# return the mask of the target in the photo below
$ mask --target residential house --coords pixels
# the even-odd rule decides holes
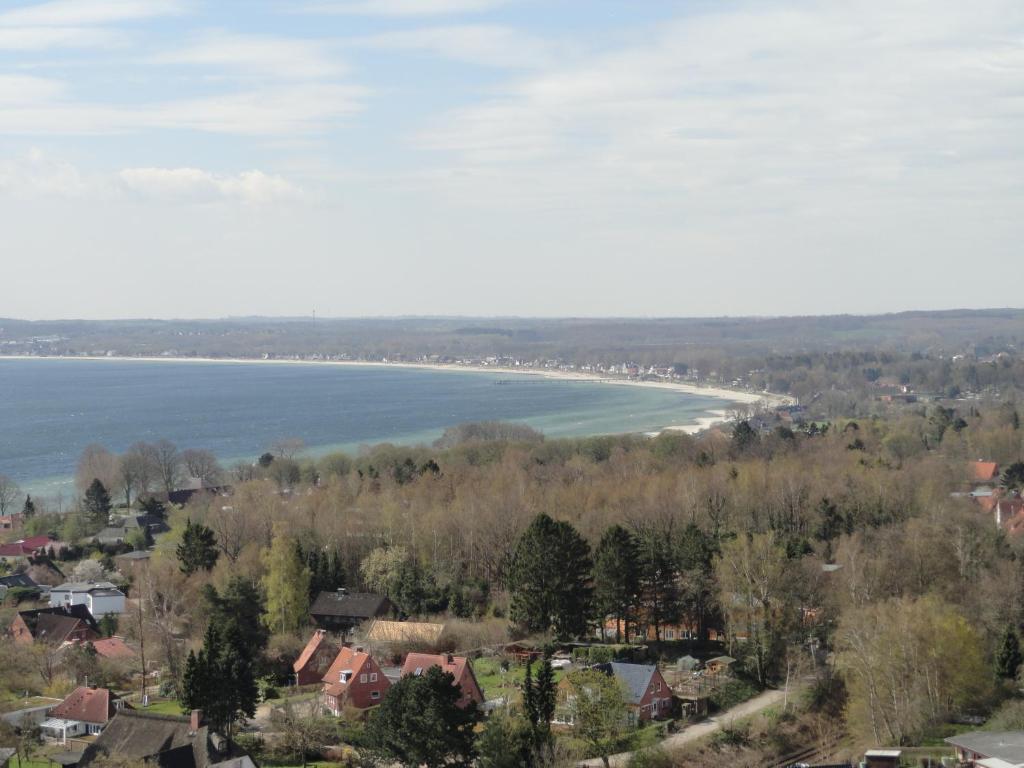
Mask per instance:
[[[615,662],[596,665],[594,668],[613,676],[622,684],[626,693],[625,700],[630,712],[630,718],[633,723],[643,722],[669,717],[672,711],[672,691],[656,666]]]
[[[107,526],[94,536],[94,541],[102,545],[110,546],[126,542],[132,534],[142,530],[146,531],[152,536],[168,532],[170,528],[162,517],[156,515],[140,514],[121,517],[113,519],[111,525]]]
[[[146,550],[136,550],[113,557],[119,571],[125,575],[137,575],[147,568],[153,552]]]
[[[19,573],[6,576],[0,576],[0,603],[4,600],[9,589],[33,589],[39,586],[32,578],[25,573]]]
[[[10,565],[26,562],[32,557],[43,555],[51,548],[58,552],[65,545],[45,535],[40,535],[20,539],[10,544],[0,544],[0,560],[5,561]]]
[[[16,643],[29,644],[37,642],[58,646],[66,642],[96,640],[99,636],[99,627],[85,605],[72,605],[21,611],[16,615],[9,629],[9,633]]]
[[[705,627],[705,637],[701,639],[698,625],[694,622],[682,621],[674,623],[661,625],[656,633],[656,628],[652,623],[630,622],[628,626],[630,631],[627,638],[626,631],[626,622],[619,620],[614,617],[607,617],[604,623],[604,636],[610,638],[621,637],[624,642],[640,643],[657,641],[658,631],[662,641],[704,640],[715,641],[721,641],[725,639],[724,633],[720,628],[712,627]]]
[[[364,711],[381,703],[391,684],[375,660],[367,653],[360,648],[342,647],[323,678],[322,700],[325,707],[337,717],[347,708],[351,708]]]
[[[297,686],[320,683],[340,650],[339,644],[330,638],[325,630],[318,629],[314,633],[293,665]]]
[[[1024,531],[1024,501],[1018,495],[1006,498],[997,498],[992,507],[997,527],[1002,528],[1008,535],[1013,536]]]
[[[12,513],[10,514],[0,515],[0,531],[11,531],[19,529],[24,521],[24,516],[20,513]]]
[[[94,640],[90,642],[98,656],[113,661],[135,659],[138,655],[135,650],[127,644],[124,638],[116,635],[110,637]]]
[[[990,768],[1013,768],[1024,764],[1024,731],[973,731],[946,738],[944,741],[955,749],[958,764],[965,767]]]
[[[991,485],[999,482],[999,468],[996,462],[978,460],[969,462],[968,469],[970,480],[973,485]]]
[[[125,612],[125,595],[111,582],[69,582],[52,588],[50,595],[50,607],[81,605],[85,605],[91,616],[98,618],[108,614],[118,615]]]
[[[450,654],[408,653],[401,669],[401,676],[412,675],[419,676],[432,666],[438,666],[445,672],[452,674],[454,680],[454,684],[460,688],[462,695],[457,703],[459,707],[467,707],[470,702],[474,702],[479,706],[483,706],[484,700],[482,691],[476,679],[471,664],[467,658]]]
[[[207,726],[200,711],[193,711],[190,716],[160,715],[126,709],[117,713],[94,743],[86,747],[77,768],[86,768],[95,762],[111,757],[137,764],[145,763],[160,768],[256,768],[255,764],[245,751],[232,741]]]
[[[348,632],[366,621],[391,615],[395,610],[394,605],[385,596],[369,593],[349,593],[345,588],[334,591],[321,591],[310,608],[310,614],[319,627],[330,631],[343,633]]]
[[[646,665],[615,662],[597,664],[591,668],[615,678],[622,687],[627,708],[627,718],[630,725],[635,725],[657,719],[670,717],[673,709],[673,696],[671,688],[655,665]],[[558,684],[559,700],[554,722],[562,724],[572,724],[574,718],[573,713],[571,687],[567,677]]]
[[[438,650],[445,628],[444,624],[422,622],[379,620],[373,621],[368,631],[366,637],[367,642],[386,647],[416,647],[426,650]]]
[[[65,744],[68,737],[100,734],[117,712],[123,708],[125,702],[108,689],[82,686],[76,689],[59,704],[51,709],[47,718],[40,726],[44,736],[60,740]]]

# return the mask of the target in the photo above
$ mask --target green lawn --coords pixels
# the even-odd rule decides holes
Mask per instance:
[[[141,711],[155,714],[170,715],[183,715],[180,703],[176,700],[171,699],[155,700],[151,698],[148,707],[141,707],[141,705],[136,705],[136,709]]]
[[[525,672],[525,666],[512,663],[507,672],[502,672],[499,658],[482,658],[473,661],[473,670],[477,680],[483,691],[485,700],[507,697],[512,701],[518,701]],[[555,669],[554,678],[556,683],[563,677],[564,671]],[[534,675],[539,665],[534,664]]]
[[[11,757],[10,768],[53,768],[54,764],[49,762],[49,761],[37,759],[21,761],[18,756]]]

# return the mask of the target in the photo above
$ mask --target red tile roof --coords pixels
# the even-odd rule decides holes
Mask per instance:
[[[121,637],[113,636],[114,637],[105,638],[92,641],[93,646],[99,656],[110,659],[117,659],[134,658],[137,654]]]
[[[114,703],[115,698],[108,689],[100,688],[79,687],[66,697],[63,702],[49,711],[51,717],[104,725],[111,719],[117,710]]]
[[[970,463],[970,468],[972,480],[976,482],[989,482],[998,478],[998,464],[995,462],[975,461]]]
[[[349,685],[357,679],[360,672],[369,659],[369,655],[361,651],[356,651],[348,647],[343,647],[322,679],[325,684],[324,692],[332,696],[341,696]],[[343,683],[339,680],[342,671],[348,671],[352,673],[347,683]]]
[[[322,629],[318,629],[314,633],[293,665],[293,671],[298,672],[305,668],[313,656],[325,642],[327,633]]]

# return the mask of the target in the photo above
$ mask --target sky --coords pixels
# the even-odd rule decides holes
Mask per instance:
[[[1024,222],[1024,3],[1016,0],[101,0],[0,0],[0,317],[41,318],[448,315],[593,316],[795,315],[1022,305]]]

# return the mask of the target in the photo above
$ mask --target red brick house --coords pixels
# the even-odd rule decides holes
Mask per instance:
[[[592,668],[617,679],[622,687],[628,710],[628,718],[631,725],[670,717],[673,709],[673,692],[656,666],[613,662],[596,665]],[[559,696],[559,705],[556,711],[555,723],[572,724],[571,687],[566,677],[558,684]]]
[[[604,637],[612,639],[618,636],[625,642],[641,643],[648,642],[655,642],[657,638],[655,627],[652,623],[636,622],[629,623],[630,635],[626,635],[626,623],[613,617],[607,617],[604,623]],[[709,626],[705,628],[706,637],[700,638],[698,624],[685,621],[671,624],[664,624],[659,627],[661,641],[697,640],[701,639],[713,641],[720,641],[725,639],[725,634],[721,629]]]
[[[385,676],[376,661],[366,652],[348,647],[342,647],[322,679],[323,684],[322,699],[324,706],[336,716],[340,716],[343,710],[350,707],[359,710],[366,710],[381,703],[390,686],[390,682]]]
[[[45,608],[19,612],[15,617],[9,629],[9,634],[16,643],[26,645],[41,642],[51,645],[60,645],[66,642],[97,640],[100,635],[96,622],[83,604],[73,606]]]
[[[465,707],[473,700],[479,706],[483,704],[484,698],[470,663],[466,657],[460,657],[449,654],[438,654],[408,653],[401,669],[401,675],[420,675],[433,666],[438,666],[445,672],[451,673],[454,678],[454,682],[461,690],[463,695],[458,702],[458,706]]]
[[[330,639],[325,630],[318,629],[314,633],[293,665],[297,685],[309,685],[321,682],[339,652],[339,644]]]

